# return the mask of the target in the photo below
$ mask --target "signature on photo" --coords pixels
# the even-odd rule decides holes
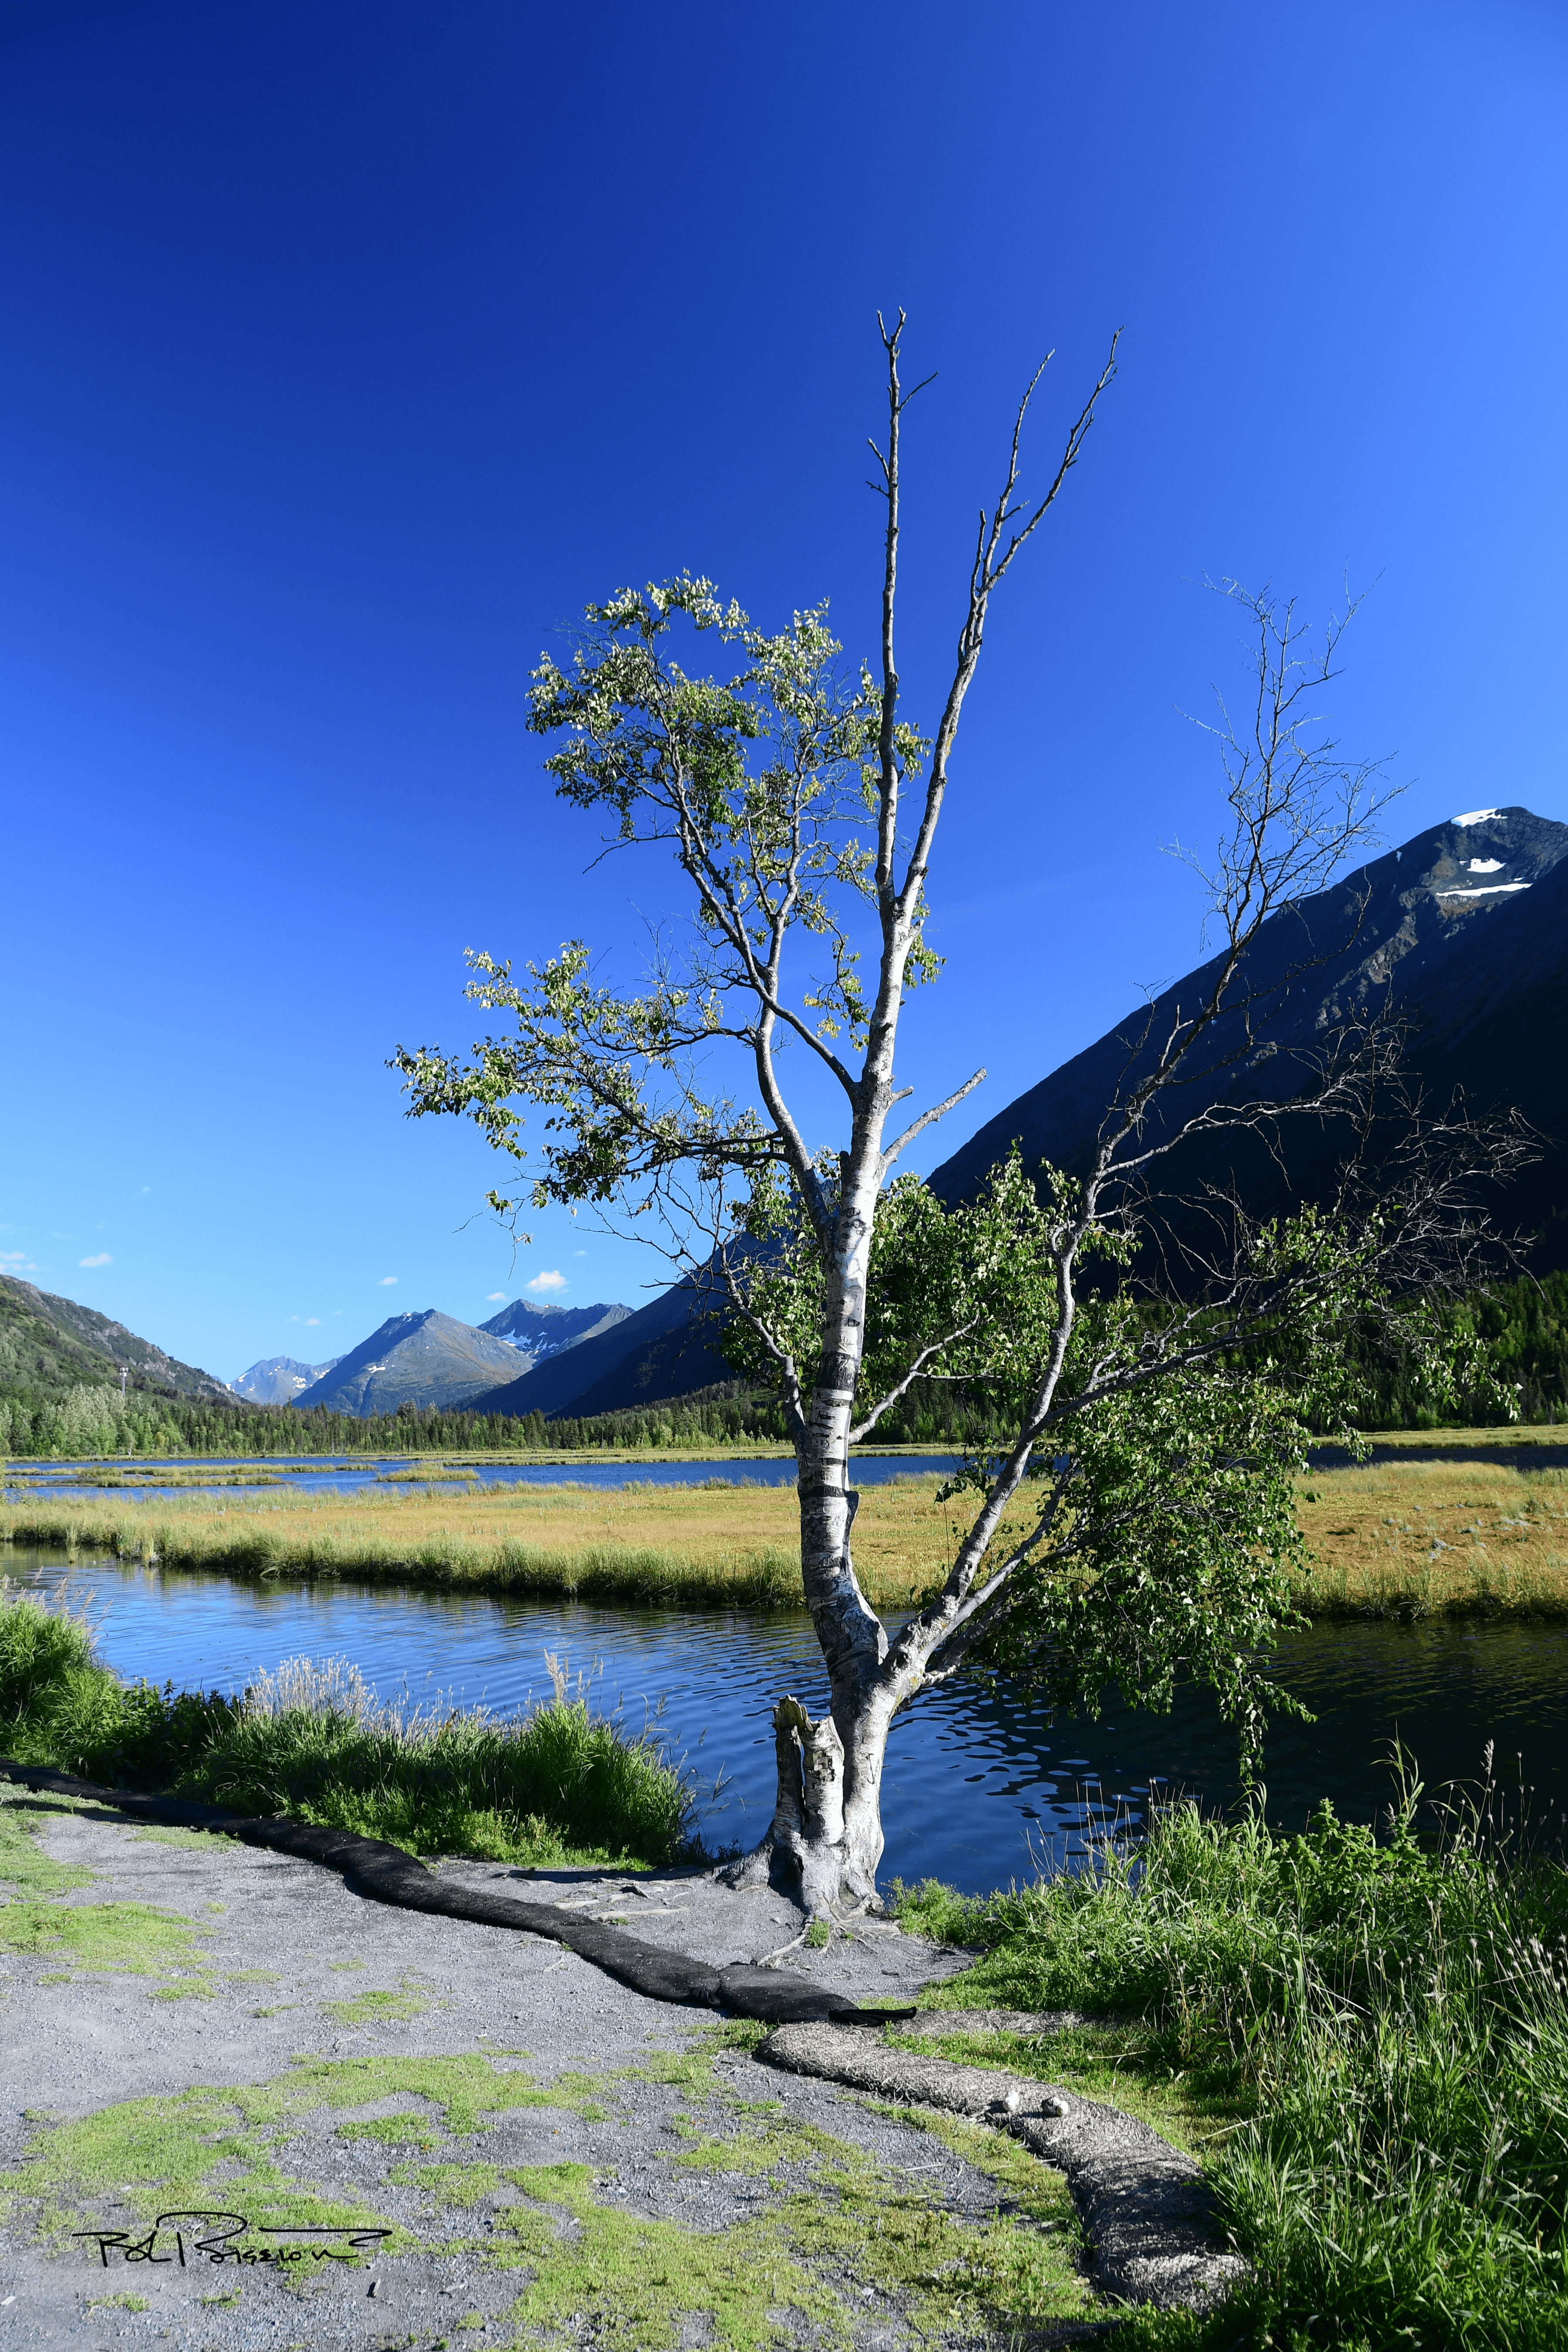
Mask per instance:
[[[141,2235],[124,2230],[81,2230],[71,2234],[96,2242],[103,2267],[110,2267],[112,2257],[128,2262],[186,2264],[195,2262],[283,2265],[326,2261],[353,2262],[394,2233],[387,2228],[350,2225],[321,2229],[261,2224],[268,2243],[240,2243],[251,2226],[247,2217],[227,2211],[178,2209],[159,2215],[150,2230]]]

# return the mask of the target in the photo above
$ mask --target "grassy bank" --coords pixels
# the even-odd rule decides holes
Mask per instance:
[[[176,1791],[251,1814],[283,1814],[390,1841],[415,1852],[472,1854],[524,1864],[670,1862],[682,1849],[689,1816],[688,1790],[655,1743],[626,1734],[558,1684],[554,1701],[522,1716],[402,1711],[378,1704],[352,1667],[289,1662],[238,1699],[123,1684],[95,1658],[87,1631],[73,1616],[0,1591],[0,1752],[109,1784]]]
[[[1237,2242],[1258,2265],[1257,2284],[1208,2323],[1138,2321],[1121,2337],[1220,2347],[1407,2347],[1407,2352],[1562,2352],[1568,2327],[1568,1873],[1528,1858],[1503,1829],[1496,1789],[1449,1812],[1439,1840],[1417,1832],[1425,1813],[1407,1783],[1384,1843],[1321,1810],[1302,1837],[1276,1836],[1253,1819],[1226,1826],[1173,1808],[1132,1856],[1107,1849],[1093,1870],[976,1904],[931,1885],[902,1898],[908,1924],[985,1950],[977,1966],[942,1987],[924,2024],[939,2031],[941,2006],[1075,2007],[1115,2021],[1075,2044],[1012,2048],[1005,2062],[1152,2113],[1182,2108]],[[1105,2088],[1107,2047],[1118,2085]]]
[[[480,1476],[454,1487],[399,1478],[358,1496],[304,1495],[289,1487],[93,1500],[28,1498],[0,1512],[0,1537],[39,1548],[89,1550],[246,1577],[284,1574],[691,1608],[802,1606],[794,1489],[717,1479],[703,1486],[488,1486]],[[1479,1458],[1456,1462],[1435,1452],[1429,1459],[1376,1459],[1365,1468],[1320,1472],[1301,1486],[1298,1509],[1316,1564],[1299,1598],[1312,1619],[1436,1614],[1568,1616],[1568,1471]],[[939,1480],[911,1464],[909,1477],[864,1489],[855,1529],[856,1566],[868,1596],[878,1608],[900,1608],[944,1571],[954,1539],[955,1509],[938,1501]]]

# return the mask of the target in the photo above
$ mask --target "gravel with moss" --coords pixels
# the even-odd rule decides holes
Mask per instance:
[[[0,2345],[173,2347],[525,2346],[895,2347],[1051,2339],[1096,2315],[1062,2179],[984,2126],[893,2113],[752,2061],[761,2029],[647,2001],[543,1939],[376,1906],[316,1866],[205,1836],[140,1830],[100,1811],[16,1792],[0,1802]],[[716,1961],[752,1958],[795,1934],[800,1920],[780,1895],[730,1895],[701,1873],[536,1872],[527,1887]],[[897,2000],[962,1965],[965,1955],[864,1923],[852,1940],[790,1956],[805,1973],[863,1999]],[[160,2217],[221,2211],[247,2221],[242,2245],[290,2254],[289,2262],[212,2262],[195,2242],[215,2225]],[[498,1864],[444,1865],[489,1882]]]

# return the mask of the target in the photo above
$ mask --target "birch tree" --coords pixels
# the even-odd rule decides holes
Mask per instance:
[[[399,1049],[412,1114],[470,1116],[524,1184],[489,1193],[495,1210],[585,1202],[663,1238],[700,1307],[721,1314],[732,1361],[778,1393],[797,1460],[802,1577],[832,1696],[820,1721],[788,1693],[774,1708],[778,1799],[767,1834],[731,1874],[788,1885],[815,1920],[877,1903],[882,1766],[891,1721],[917,1694],[983,1656],[1030,1677],[1059,1703],[1095,1707],[1106,1685],[1158,1706],[1182,1671],[1207,1684],[1254,1743],[1269,1691],[1262,1670],[1305,1568],[1292,1492],[1311,1427],[1351,1423],[1369,1319],[1387,1325],[1437,1400],[1479,1370],[1457,1360],[1412,1297],[1458,1279],[1488,1238],[1477,1192],[1517,1145],[1400,1097],[1401,1146],[1370,1172],[1365,1139],[1399,1092],[1397,1038],[1373,1029],[1327,1040],[1289,1101],[1237,1095],[1280,992],[1253,986],[1247,954],[1261,928],[1367,845],[1381,797],[1377,771],[1345,761],[1321,728],[1314,694],[1334,673],[1336,630],[1311,654],[1291,607],[1242,598],[1257,652],[1247,723],[1221,722],[1227,828],[1207,875],[1219,950],[1202,999],[1129,1039],[1127,1069],[1086,1173],[1000,1164],[974,1200],[952,1209],[900,1167],[913,1142],[981,1085],[978,1068],[922,1106],[898,1076],[899,1024],[911,992],[935,981],[926,895],[951,789],[963,824],[994,822],[983,779],[958,772],[956,750],[994,597],[1032,550],[1080,462],[1116,365],[1115,347],[1068,425],[1042,488],[1024,496],[1022,446],[1043,365],[1019,402],[995,496],[980,512],[951,668],[925,728],[907,709],[896,658],[905,390],[902,318],[882,328],[887,401],[873,482],[884,506],[879,654],[847,677],[822,605],[766,634],[703,577],[686,574],[593,604],[569,664],[542,658],[529,715],[559,794],[601,823],[609,847],[662,851],[682,880],[685,927],[662,933],[639,988],[604,985],[584,941],[523,969],[472,952],[468,998],[510,1024],[462,1055]],[[970,1458],[945,1499],[966,1506],[950,1562],[901,1626],[886,1626],[856,1580],[852,1454],[914,1381],[942,1380],[984,1396],[1003,1439]],[[1300,1118],[1342,1125],[1348,1147],[1333,1198],[1263,1223],[1214,1186],[1203,1204],[1215,1244],[1165,1281],[1152,1248],[1162,1166],[1185,1139],[1237,1123],[1276,1138]]]

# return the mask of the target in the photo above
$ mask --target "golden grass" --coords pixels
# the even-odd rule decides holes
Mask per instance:
[[[1302,1593],[1302,1607],[1313,1617],[1369,1613],[1510,1613],[1568,1616],[1568,1469],[1521,1470],[1505,1462],[1375,1461],[1365,1466],[1321,1473],[1304,1483],[1298,1507],[1300,1525],[1315,1557],[1313,1572]]]
[[[593,1488],[562,1485],[437,1488],[394,1484],[348,1496],[272,1488],[257,1494],[22,1503],[0,1512],[0,1536],[24,1545],[95,1550],[247,1576],[281,1573],[696,1607],[802,1606],[795,1496],[792,1487],[721,1484]],[[1497,1613],[1568,1616],[1568,1471],[1432,1458],[1325,1471],[1303,1483],[1299,1510],[1315,1563],[1299,1595],[1305,1612],[1315,1619],[1366,1614]],[[856,1570],[873,1606],[898,1609],[943,1574],[955,1543],[957,1507],[939,1504],[935,1475],[912,1475],[863,1490],[855,1531]]]
[[[273,1490],[242,1500],[179,1495],[100,1503],[35,1501],[0,1511],[0,1534],[18,1543],[113,1551],[178,1566],[248,1573],[335,1573],[373,1580],[629,1599],[671,1605],[801,1606],[797,1502],[793,1487],[753,1486],[584,1487],[564,1484],[446,1491],[395,1485],[348,1496]],[[856,1560],[862,1585],[874,1605],[898,1607],[936,1574],[951,1544],[950,1514],[936,1503],[937,1477],[927,1475],[866,1489],[856,1522]]]

